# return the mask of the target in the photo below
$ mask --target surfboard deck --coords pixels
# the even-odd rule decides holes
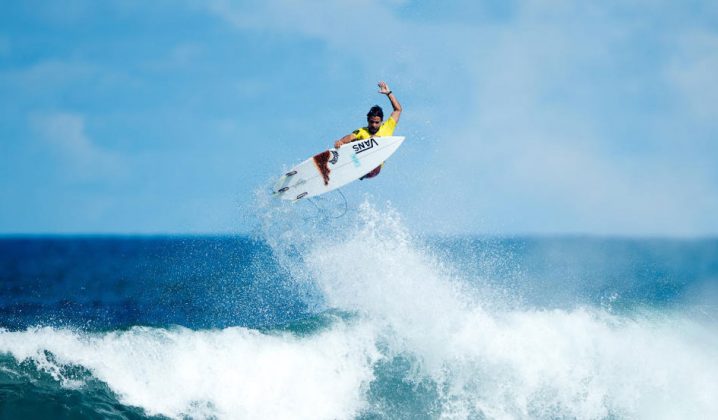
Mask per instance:
[[[322,194],[343,186],[365,175],[381,164],[396,151],[406,138],[401,136],[388,136],[386,137],[375,137],[346,144],[337,149],[332,148],[319,153],[295,166],[279,178],[273,189],[273,194],[280,198],[294,201]]]

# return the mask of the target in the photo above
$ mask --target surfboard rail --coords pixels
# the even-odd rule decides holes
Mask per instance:
[[[292,168],[279,178],[272,191],[274,195],[282,199],[294,201],[319,195],[341,187],[362,177],[381,164],[392,155],[405,140],[404,136],[388,136],[384,137],[375,137],[346,144],[337,149],[333,148],[321,152],[309,158]]]

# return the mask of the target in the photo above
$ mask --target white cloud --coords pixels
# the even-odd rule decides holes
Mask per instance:
[[[176,45],[167,51],[165,55],[148,60],[146,66],[150,69],[156,71],[175,71],[180,68],[188,68],[194,65],[199,61],[204,50],[201,44],[194,42],[184,42]]]
[[[85,120],[83,116],[78,114],[62,112],[56,112],[31,116],[30,122],[32,127],[38,134],[49,151],[56,155],[63,168],[64,173],[74,179],[83,181],[101,178],[112,178],[126,176],[126,171],[124,161],[121,155],[96,145],[88,136],[85,127]]]
[[[27,91],[36,90],[40,91],[57,86],[63,86],[69,83],[82,81],[98,75],[98,69],[90,63],[82,62],[55,60],[44,60],[25,67],[11,68],[6,70],[0,71],[0,83]]]
[[[376,53],[376,43],[383,44],[401,31],[404,24],[394,16],[393,9],[403,2],[371,0],[344,1],[328,0],[309,2],[275,0],[246,2],[242,1],[216,0],[205,3],[206,7],[213,13],[241,29],[264,31],[274,31],[287,34],[295,34],[324,41],[330,47],[340,49],[350,48],[351,52]]]
[[[616,67],[627,50],[640,49],[629,26],[611,28],[611,10],[603,10],[604,22],[588,22],[585,15],[575,13],[546,20],[545,13],[556,14],[556,10],[546,11],[531,2],[509,27],[490,31],[491,44],[480,42],[481,59],[474,62],[476,78],[472,85],[475,102],[462,128],[447,136],[453,144],[447,145],[437,156],[439,167],[445,168],[437,183],[453,186],[440,192],[444,201],[461,200],[461,210],[443,209],[459,230],[468,224],[481,230],[497,226],[504,232],[526,233],[582,232],[606,234],[659,234],[698,235],[718,232],[718,186],[710,170],[694,165],[694,158],[704,151],[718,151],[718,147],[699,148],[700,139],[682,141],[682,155],[671,154],[675,150],[655,127],[660,126],[618,100],[623,93],[650,96],[651,92],[635,90],[638,77],[662,79],[661,67],[639,77],[620,73],[602,84],[589,74],[597,68],[607,72],[626,71]],[[697,87],[718,74],[718,64],[703,55],[697,66],[691,67],[699,75],[686,75],[690,100],[707,107],[716,83],[700,95]],[[614,101],[619,108],[625,105],[627,115],[636,114],[631,122],[640,137],[611,138],[619,111],[596,108],[592,101]],[[686,115],[678,115],[670,124],[686,124]],[[636,151],[626,144],[643,144]],[[670,120],[674,115],[664,114],[660,118]],[[583,26],[584,33],[573,30]]]
[[[667,77],[673,83],[682,103],[688,108],[689,114],[705,121],[710,122],[717,126],[718,116],[718,32],[698,31],[691,31],[678,37],[671,63],[667,70]]]
[[[243,79],[233,84],[234,92],[235,92],[242,97],[247,98],[255,98],[259,97],[264,94],[268,93],[271,89],[271,85],[269,82],[257,79]]]
[[[67,0],[62,2],[43,1],[39,2],[27,2],[35,14],[47,21],[57,24],[75,24],[83,20],[88,18],[97,7],[96,2],[85,0]]]
[[[281,32],[323,41],[339,58],[358,57],[366,74],[382,74],[405,90],[401,96],[415,99],[413,108],[405,104],[404,130],[415,112],[432,121],[410,130],[436,138],[438,149],[431,168],[411,168],[412,173],[421,173],[423,186],[407,193],[406,200],[429,214],[442,214],[462,231],[467,226],[481,230],[492,225],[509,232],[581,232],[611,234],[694,234],[718,233],[718,185],[708,163],[716,161],[717,145],[705,145],[706,130],[687,132],[679,147],[665,129],[669,124],[675,132],[690,125],[696,117],[704,121],[718,121],[718,43],[714,33],[696,34],[689,21],[672,20],[674,16],[689,14],[679,4],[636,1],[621,4],[532,1],[517,3],[509,19],[475,25],[403,19],[395,4],[369,0],[358,2],[325,1],[316,3],[272,1],[252,4],[219,0],[211,3],[212,11],[242,30]],[[688,109],[677,114],[650,102],[673,85]],[[659,28],[671,27],[667,34]]]

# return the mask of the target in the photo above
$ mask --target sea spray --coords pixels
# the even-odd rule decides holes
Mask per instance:
[[[9,353],[20,361],[31,361],[40,369],[54,374],[68,366],[81,366],[89,370],[94,377],[106,383],[124,404],[142,407],[148,415],[158,414],[178,418],[187,416],[195,418],[352,418],[364,405],[364,387],[373,377],[372,367],[380,356],[374,348],[371,329],[338,323],[329,329],[309,337],[300,338],[288,333],[266,334],[238,327],[221,330],[196,331],[180,328],[170,330],[138,327],[122,332],[98,333],[84,333],[48,328],[40,328],[19,332],[0,331],[0,353]]]
[[[379,210],[366,200],[359,208],[357,216],[339,228],[316,231],[306,237],[301,250],[302,274],[318,287],[329,307],[358,313],[361,319],[375,326],[380,333],[377,340],[386,357],[408,359],[413,365],[400,379],[417,385],[431,383],[440,406],[436,414],[447,418],[553,418],[558,417],[599,418],[612,417],[645,418],[703,417],[718,414],[717,392],[718,386],[711,378],[718,375],[715,340],[710,339],[710,329],[680,315],[655,317],[651,313],[619,316],[606,312],[602,308],[580,306],[570,310],[512,309],[497,310],[495,305],[486,305],[480,295],[470,290],[476,279],[460,278],[423,243],[417,243],[402,225],[399,215],[390,208]],[[377,408],[374,414],[391,415]]]
[[[217,326],[184,328],[165,321],[154,327],[117,325],[108,329],[81,330],[71,326],[38,327],[50,299],[66,299],[86,284],[49,266],[28,278],[19,277],[5,289],[23,311],[35,311],[31,324],[16,316],[18,326],[0,331],[0,392],[6,404],[13,404],[13,394],[36,399],[17,403],[15,414],[39,404],[49,410],[78,409],[70,414],[107,415],[110,406],[126,417],[157,414],[177,418],[588,418],[717,418],[718,348],[713,317],[695,318],[681,307],[663,307],[664,296],[677,296],[675,283],[669,283],[655,244],[639,242],[640,265],[626,257],[613,276],[620,280],[622,275],[662,299],[652,306],[628,293],[617,283],[603,282],[598,285],[625,302],[620,311],[583,296],[597,275],[585,279],[570,273],[560,305],[544,305],[549,300],[514,301],[525,281],[535,282],[534,289],[552,295],[557,289],[546,286],[559,271],[547,269],[558,258],[572,258],[576,267],[589,261],[588,270],[597,267],[593,241],[575,240],[570,247],[556,247],[556,241],[534,240],[535,245],[549,244],[551,259],[537,252],[515,271],[515,255],[503,258],[500,246],[487,253],[483,241],[424,241],[406,227],[398,211],[368,199],[337,220],[308,203],[292,204],[269,200],[256,216],[261,220],[253,240],[226,242],[249,268],[237,271],[236,289],[243,295],[259,285],[265,292],[251,294],[246,307],[280,313],[298,295],[317,313],[287,324],[287,317],[260,317],[267,322],[257,329],[253,316],[226,316]],[[162,311],[183,311],[183,301],[194,295],[178,293],[177,285],[191,280],[215,299],[237,299],[221,294],[231,282],[218,289],[213,271],[177,270],[192,273],[191,278],[152,277],[169,267],[157,259],[150,275],[134,278],[132,292],[144,291],[143,300],[129,301],[148,321],[156,321],[153,303]],[[121,271],[126,261],[109,252],[100,254],[120,270],[116,283],[108,282],[108,270],[87,271],[87,278],[101,289],[120,290],[136,270]],[[694,266],[711,267],[712,243],[698,245],[694,251],[681,244],[666,255],[689,249],[678,273],[696,273]],[[34,278],[63,279],[62,287],[35,306],[38,289],[22,289]],[[225,252],[213,257],[197,245],[188,265],[222,266]],[[69,256],[63,266],[85,261],[86,254],[56,254]],[[630,248],[623,242],[616,248],[602,242],[601,247],[624,255]],[[699,280],[708,283],[717,276],[708,269]],[[287,300],[287,288],[303,290]],[[492,291],[506,282],[512,285],[498,293]],[[526,269],[529,275],[505,279]],[[33,263],[35,254],[28,254],[24,264]],[[52,241],[52,250],[65,246]],[[6,258],[6,267],[19,266]],[[282,288],[265,287],[278,281]],[[588,247],[571,254],[577,245]],[[653,277],[635,277],[648,271]]]

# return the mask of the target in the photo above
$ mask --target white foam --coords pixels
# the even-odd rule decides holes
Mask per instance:
[[[630,418],[709,418],[718,413],[718,385],[715,380],[718,370],[717,347],[708,330],[688,320],[627,319],[592,310],[579,309],[572,311],[516,311],[503,314],[467,313],[462,330],[445,338],[446,381],[450,383],[454,409],[464,412],[480,410],[496,418],[541,417],[605,418],[614,414]]]
[[[636,418],[718,418],[718,342],[711,328],[679,314],[657,316],[648,314],[627,318],[609,314],[598,308],[568,311],[486,310],[480,299],[467,293],[467,283],[460,280],[430,252],[416,245],[392,209],[380,211],[365,202],[360,211],[361,218],[353,230],[332,235],[332,241],[318,242],[306,255],[306,264],[330,306],[356,311],[382,331],[395,352],[407,352],[418,358],[422,373],[436,382],[442,390],[443,416],[463,418],[479,413],[495,418],[575,417],[580,418],[600,418],[615,415]]]
[[[614,315],[599,308],[541,311],[517,308],[500,310],[476,297],[475,279],[464,279],[409,235],[396,212],[364,203],[349,222],[320,223],[287,232],[276,228],[279,237],[267,238],[279,261],[302,282],[307,281],[320,290],[327,306],[358,313],[358,320],[349,323],[339,320],[329,329],[304,338],[287,334],[269,335],[241,328],[212,331],[171,330],[138,328],[125,332],[86,334],[48,328],[17,332],[0,332],[0,352],[8,352],[20,360],[31,359],[63,382],[61,364],[80,364],[109,385],[125,403],[145,408],[149,412],[175,417],[268,418],[352,418],[371,402],[366,392],[380,361],[395,354],[410,354],[416,378],[435,382],[443,418],[602,418],[609,417],[645,419],[718,418],[718,340],[714,326],[680,313]],[[284,206],[276,214],[292,216]],[[281,226],[269,217],[267,226]],[[53,353],[54,359],[45,357],[44,349]],[[291,230],[291,217],[284,226]]]
[[[268,335],[241,328],[231,328],[213,331],[170,330],[146,328],[134,328],[128,331],[99,334],[87,334],[49,328],[42,328],[19,332],[0,331],[0,352],[9,353],[19,360],[31,360],[60,380],[60,367],[67,365],[78,365],[89,369],[95,377],[107,383],[123,403],[144,408],[150,414],[160,414],[172,417],[268,418],[319,419],[352,418],[364,404],[363,391],[373,377],[372,365],[380,356],[374,347],[371,329],[339,323],[331,329],[310,337],[300,338],[288,334]],[[45,351],[50,351],[55,358],[51,361],[46,357]]]

